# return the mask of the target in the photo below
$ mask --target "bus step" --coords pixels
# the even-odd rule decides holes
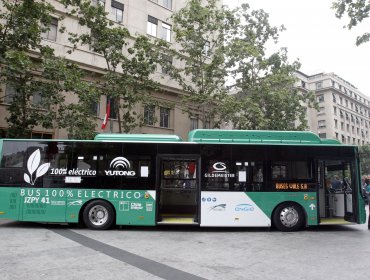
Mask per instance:
[[[162,220],[156,224],[163,225],[174,224],[174,225],[178,224],[179,225],[185,224],[190,225],[196,225],[200,223],[195,222],[193,217],[175,216],[162,216]]]
[[[344,220],[344,218],[321,218],[319,224],[322,225],[345,225],[354,224],[350,222]]]

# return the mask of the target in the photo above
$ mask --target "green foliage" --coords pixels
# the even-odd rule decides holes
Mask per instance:
[[[286,130],[303,130],[307,127],[305,103],[313,107],[313,94],[301,95],[293,86],[295,82],[294,72],[299,69],[300,63],[296,61],[292,63],[288,62],[287,50],[284,48],[271,54],[266,54],[266,44],[270,41],[278,42],[279,32],[284,30],[284,26],[276,27],[269,25],[268,14],[261,10],[250,10],[249,5],[245,4],[233,12],[239,22],[237,28],[229,43],[227,66],[230,70],[236,82],[230,88],[234,95],[228,98],[224,107],[222,119],[233,123],[236,128],[241,129]]]
[[[72,136],[77,135],[73,131],[86,135],[94,131],[94,124],[89,111],[92,100],[96,100],[96,96],[92,94],[91,86],[83,81],[83,73],[76,66],[65,60],[54,56],[53,48],[41,45],[41,33],[48,30],[51,19],[50,13],[54,11],[52,6],[44,0],[34,1],[29,0],[21,1],[15,1],[1,0],[5,11],[0,13],[0,36],[2,40],[0,46],[0,83],[13,89],[12,100],[7,108],[10,115],[6,118],[8,125],[8,137],[19,137],[26,138],[30,136],[30,132],[37,126],[45,128],[66,128]],[[78,96],[78,104],[65,104],[65,94]],[[77,116],[82,124],[77,129],[75,124]],[[30,50],[35,50],[31,56]]]
[[[139,102],[151,103],[151,91],[158,89],[158,84],[149,78],[149,75],[153,73],[159,60],[159,55],[156,50],[164,44],[161,42],[151,42],[147,37],[143,36],[132,37],[126,28],[113,22],[107,18],[107,15],[101,6],[92,6],[90,0],[69,0],[63,1],[65,5],[72,5],[74,8],[71,13],[78,16],[80,25],[88,27],[89,31],[83,34],[74,34],[70,33],[70,40],[76,47],[79,45],[87,45],[95,52],[103,56],[106,63],[106,71],[99,86],[101,95],[105,95],[114,103],[115,113],[117,117],[119,126],[119,132],[128,132],[133,128],[141,124],[142,118],[134,109]]]
[[[212,119],[217,113],[217,106],[226,96],[225,79],[227,72],[224,66],[225,60],[225,43],[230,31],[233,27],[234,19],[230,12],[217,6],[217,1],[213,0],[208,1],[203,5],[203,1],[197,0],[190,0],[187,5],[172,16],[175,40],[180,46],[179,51],[172,51],[175,57],[183,67],[178,67],[173,71],[172,75],[179,83],[187,94],[183,96],[183,110],[190,115],[197,115],[204,122],[208,119]]]
[[[346,0],[338,0],[333,3],[332,7],[335,11],[336,18],[341,18],[345,15],[349,17],[349,23],[344,27],[350,30],[366,19],[368,19],[370,14],[370,2],[366,0],[358,0],[354,1]],[[356,41],[356,45],[358,46],[363,43],[370,41],[370,33],[367,32],[357,37]]]
[[[362,175],[369,175],[370,173],[370,145],[366,144],[368,145],[359,146],[359,154],[360,158],[361,170]]]
[[[214,125],[220,125],[222,121],[233,123],[237,129],[303,130],[307,127],[305,105],[314,106],[313,94],[302,95],[293,88],[295,82],[294,73],[300,66],[298,61],[289,64],[286,49],[282,49],[270,55],[265,54],[266,44],[271,41],[277,42],[280,33],[285,28],[270,26],[268,19],[268,14],[261,10],[250,10],[249,5],[245,4],[233,11],[217,6],[216,1],[210,1],[190,0],[185,8],[181,10],[172,17],[174,25],[175,39],[181,46],[176,58],[183,62],[184,67],[176,69],[174,76],[187,93],[184,98],[186,106],[185,110],[190,114],[198,114],[203,121],[207,118],[215,118],[220,121]],[[235,82],[228,88],[234,95],[226,95],[227,89],[225,83],[227,75],[232,76]],[[206,41],[210,42],[210,51],[207,55],[204,46]]]
[[[18,1],[10,0],[1,0],[0,3],[4,8],[0,12],[0,58],[4,58],[6,51],[9,50],[28,51],[30,49],[40,49],[41,36],[41,32],[46,30],[48,28],[42,27],[50,25],[51,20],[50,13],[54,10],[52,6],[44,0],[35,1],[31,0]]]

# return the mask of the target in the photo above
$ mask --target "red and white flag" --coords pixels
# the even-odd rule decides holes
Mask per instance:
[[[110,114],[110,99],[108,99],[106,107],[106,112],[101,128],[104,130],[109,120]]]

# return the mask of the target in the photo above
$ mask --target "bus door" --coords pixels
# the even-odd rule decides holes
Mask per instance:
[[[157,202],[157,218],[158,224],[199,224],[199,183],[198,179],[199,175],[199,157],[195,156],[182,155],[174,156],[159,156],[158,161],[160,169],[159,167],[157,178],[157,193],[158,197]]]
[[[353,172],[353,165],[351,162],[336,160],[319,161],[319,177],[321,181],[319,190],[320,212],[320,224],[330,223],[331,224],[350,222],[355,222],[354,212],[353,210],[356,204],[355,197],[353,194],[356,190],[357,183],[355,174]]]

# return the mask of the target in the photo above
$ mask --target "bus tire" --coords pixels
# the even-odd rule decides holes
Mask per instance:
[[[91,229],[104,230],[110,228],[114,222],[115,216],[113,208],[110,203],[103,200],[95,200],[88,203],[84,209],[83,214],[83,220],[86,226]]]
[[[278,230],[286,232],[299,230],[303,227],[304,223],[304,214],[302,208],[298,205],[294,203],[283,203],[276,208],[273,215],[273,221],[274,225]]]

